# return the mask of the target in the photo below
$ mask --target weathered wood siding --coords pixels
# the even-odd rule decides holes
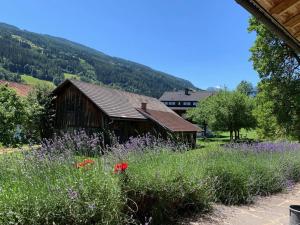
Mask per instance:
[[[135,137],[141,135],[141,136],[147,133],[153,133],[155,127],[152,122],[148,120],[140,121],[136,121],[130,120],[132,121],[124,120],[114,120],[114,122],[110,124],[110,129],[113,130],[114,134],[119,138],[122,143],[131,137]]]
[[[94,131],[94,128],[105,133],[105,142],[109,144],[111,138],[110,134],[113,133],[118,137],[119,141],[123,142],[129,139],[130,137],[141,136],[147,133],[167,139],[168,138],[174,137],[188,143],[192,146],[195,146],[196,142],[196,132],[177,132],[173,133],[169,132],[164,128],[148,119],[148,120],[113,118],[109,117],[79,90],[73,84],[67,84],[57,93],[55,102],[56,112],[55,128],[62,131],[72,129],[85,129],[88,131]]]
[[[75,87],[73,85],[69,85],[63,89],[59,94],[56,99],[56,129],[80,128],[103,128],[104,124],[104,116],[102,112],[83,94]]]

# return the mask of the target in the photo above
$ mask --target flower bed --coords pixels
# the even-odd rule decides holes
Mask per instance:
[[[205,212],[210,209],[211,202],[221,202],[227,204],[239,204],[252,202],[257,195],[266,195],[281,191],[289,187],[300,179],[300,148],[295,144],[271,143],[274,145],[269,152],[265,147],[240,145],[230,146],[223,148],[210,147],[186,152],[184,146],[156,139],[150,136],[131,139],[129,143],[122,145],[116,144],[109,149],[101,147],[101,141],[95,136],[89,137],[83,132],[71,134],[44,143],[41,149],[11,154],[0,155],[0,224],[81,224],[147,224],[150,220],[152,224],[173,224],[178,215],[185,215],[197,211]]]

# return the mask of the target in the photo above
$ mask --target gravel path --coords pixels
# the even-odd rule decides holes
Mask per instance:
[[[289,225],[289,205],[296,204],[300,205],[300,184],[297,184],[293,189],[284,193],[279,194],[268,197],[258,198],[255,204],[248,206],[233,206],[215,205],[214,208],[213,213],[204,217],[200,217],[189,220],[182,223],[184,225],[250,225]]]

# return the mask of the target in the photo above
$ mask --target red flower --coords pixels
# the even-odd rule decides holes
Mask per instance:
[[[123,170],[121,171],[125,171],[128,167],[128,164],[126,163],[122,163],[121,169]]]
[[[120,164],[116,164],[114,168],[114,173],[120,173],[125,172],[125,171],[128,167],[128,163],[118,163]]]
[[[84,164],[93,164],[94,162],[94,160],[90,159],[86,159],[82,162],[84,162]]]
[[[84,161],[77,163],[75,167],[77,168],[81,168],[84,167],[89,164],[93,164],[94,162],[94,160],[90,159],[85,159]]]

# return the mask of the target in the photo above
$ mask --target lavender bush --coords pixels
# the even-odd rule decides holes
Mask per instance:
[[[75,130],[75,131],[63,133],[60,135],[55,135],[53,139],[43,139],[41,146],[41,154],[48,154],[52,155],[67,154],[65,155],[72,154],[85,155],[90,156],[99,155],[103,153],[105,145],[104,142],[104,138],[101,133],[97,134],[96,133],[89,135],[83,130]]]
[[[128,141],[124,143],[121,144],[116,141],[112,146],[107,147],[106,152],[112,154],[114,158],[118,159],[119,160],[126,159],[130,154],[133,155],[142,154],[142,155],[148,152],[150,152],[156,154],[160,153],[162,151],[169,151],[178,152],[185,151],[189,149],[189,146],[186,144],[173,139],[173,138],[164,139],[159,137],[154,136],[150,134],[143,135],[145,136],[130,137]]]
[[[119,183],[119,179],[110,172],[104,171],[101,159],[94,159],[93,164],[88,167],[78,168],[75,164],[83,160],[77,157],[66,158],[60,156],[47,155],[33,154],[27,153],[25,157],[19,153],[13,154],[0,155],[0,224],[6,225],[13,224],[28,225],[26,224],[47,225],[55,224],[59,225],[70,224],[78,225],[103,224],[113,224],[117,225],[124,222],[124,218],[122,212],[125,202]]]
[[[238,204],[252,202],[256,195],[267,195],[291,188],[295,182],[300,181],[300,144],[295,142],[259,142],[255,143],[232,143],[224,145],[222,149],[212,152],[206,164],[207,166],[205,174],[211,181],[211,185],[214,187],[216,195],[216,201],[220,201],[227,204]]]
[[[120,161],[129,160],[129,156],[139,155],[139,159],[148,152],[158,155],[162,152],[162,148],[170,153],[187,148],[182,144],[178,144],[170,140],[165,140],[149,135],[132,138],[126,143],[120,144],[114,136],[112,146],[105,145],[103,134],[95,134],[89,135],[83,130],[56,135],[52,140],[44,139],[40,146],[31,146],[30,150],[24,149],[16,155],[4,155],[0,160],[0,224],[7,224],[92,224],[120,224],[135,223],[131,218],[131,211],[124,205],[129,204],[126,200],[128,193],[125,189],[125,181],[122,176],[113,173],[114,164]],[[77,164],[87,159],[94,162],[88,167],[78,167]],[[140,222],[149,224],[151,219]],[[131,201],[138,202],[138,198]]]
[[[125,143],[118,143],[117,138],[113,138],[110,146],[105,145],[103,134],[95,134],[89,135],[82,130],[56,136],[51,140],[44,140],[40,147],[31,147],[30,151],[24,150],[20,153],[0,155],[0,224],[50,224],[64,225],[69,224],[79,225],[90,224],[159,224],[174,223],[177,215],[184,215],[192,212],[209,210],[212,202],[221,202],[227,204],[239,204],[252,202],[257,195],[266,195],[278,192],[291,187],[300,180],[300,151],[299,144],[286,142],[272,143],[268,142],[247,144],[237,144],[229,145],[219,148],[214,145],[193,151],[184,151],[189,147],[171,139],[167,140],[149,135],[131,138]],[[125,162],[129,166],[124,172],[118,173],[113,172],[115,164]],[[86,166],[81,166],[80,162],[87,161],[91,163]]]
[[[111,144],[109,145],[105,143],[103,133],[96,133],[89,135],[84,130],[75,131],[64,133],[60,135],[55,135],[53,139],[44,139],[41,144],[40,148],[31,148],[30,154],[27,152],[31,156],[34,154],[37,159],[47,158],[52,160],[56,158],[60,159],[73,157],[74,155],[91,156],[99,156],[112,155],[117,160],[125,159],[130,154],[144,153],[150,151],[153,153],[158,153],[163,150],[174,151],[183,151],[188,150],[189,146],[172,138],[165,139],[148,134],[144,135],[145,136],[130,137],[128,141],[124,143],[120,143],[116,137],[112,135],[110,136]]]
[[[226,149],[237,150],[249,152],[254,152],[259,153],[264,152],[268,153],[277,152],[296,151],[300,151],[300,143],[294,142],[289,142],[283,141],[285,142],[264,142],[244,143],[231,143],[224,145],[225,150]]]

